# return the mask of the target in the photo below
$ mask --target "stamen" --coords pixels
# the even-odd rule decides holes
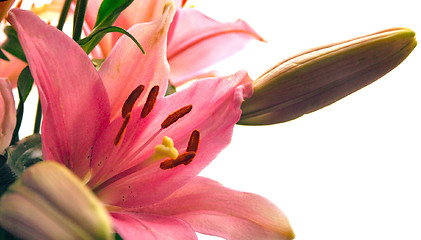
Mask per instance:
[[[195,152],[185,152],[177,157],[176,159],[168,159],[162,162],[161,161],[160,168],[164,170],[165,170],[173,168],[178,166],[182,164],[187,165],[191,163],[194,158],[196,154]]]
[[[157,85],[153,87],[149,93],[149,94],[146,101],[141,113],[141,118],[146,118],[146,117],[152,110],[155,104],[157,97],[159,93],[159,85],[158,87]]]
[[[116,136],[115,140],[114,141],[114,145],[116,145],[116,146],[121,142],[122,138],[123,135],[127,127],[128,123],[130,119],[130,114],[129,112],[126,118],[125,118],[123,123],[119,131]]]
[[[198,147],[200,139],[200,134],[198,130],[194,130],[191,134],[188,144],[188,146],[186,150],[186,152],[197,152]]]
[[[192,110],[192,105],[188,105],[176,111],[168,116],[161,124],[162,129],[164,129],[168,127],[187,114]]]
[[[123,105],[122,110],[122,117],[125,118],[126,118],[129,113],[131,112],[136,101],[140,96],[144,89],[144,87],[143,85],[139,85],[136,89],[134,89],[128,97]]]
[[[93,187],[93,191],[97,193],[104,189],[104,188],[121,179],[128,176],[133,174],[155,163],[156,163],[165,158],[169,158],[172,160],[173,158],[178,159],[179,154],[177,150],[174,146],[173,140],[166,136],[163,139],[162,144],[156,145],[154,153],[148,158],[134,166],[131,167],[113,176],[95,187]],[[183,160],[186,162],[189,160]]]

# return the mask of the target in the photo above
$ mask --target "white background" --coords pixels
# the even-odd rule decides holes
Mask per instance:
[[[260,127],[236,126],[231,144],[201,175],[212,178],[233,189],[256,193],[269,199],[282,209],[288,217],[296,234],[296,240],[354,240],[392,239],[421,240],[421,155],[420,151],[421,135],[421,121],[419,104],[421,100],[421,52],[417,48],[403,63],[390,73],[371,85],[323,109],[287,123]],[[240,69],[246,69],[254,79],[275,63],[307,49],[360,36],[393,27],[408,27],[421,34],[421,8],[416,6],[417,0],[383,1],[335,1],[321,0],[317,1],[249,0],[189,0],[187,6],[192,5],[213,18],[222,21],[234,21],[238,18],[245,19],[268,43],[252,42],[240,53],[213,67],[225,74],[230,74]],[[218,239],[202,235],[200,239]]]
[[[371,85],[323,109],[287,123],[260,127],[236,126],[231,144],[201,175],[215,179],[228,187],[261,195],[269,199],[282,209],[289,219],[296,234],[296,240],[354,240],[392,239],[421,240],[421,119],[420,114],[421,92],[421,50],[416,48],[403,63],[390,73]],[[187,5],[192,5],[219,21],[233,21],[240,17],[245,20],[269,43],[250,43],[244,51],[216,66],[222,73],[232,73],[239,69],[247,69],[254,79],[277,62],[307,49],[360,36],[393,27],[408,27],[421,34],[421,9],[415,0],[387,1],[335,1],[331,0],[303,1],[262,0],[258,1],[232,0],[195,1],[189,0]],[[217,239],[202,235],[200,239]]]

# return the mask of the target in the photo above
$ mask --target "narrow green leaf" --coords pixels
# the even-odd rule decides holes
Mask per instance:
[[[0,48],[1,48],[8,52],[14,56],[25,62],[27,61],[19,41],[17,35],[17,33],[14,28],[10,26],[6,26],[4,29],[4,33],[5,33],[7,37],[6,41],[4,41]]]
[[[78,41],[79,44],[86,53],[89,54],[100,41],[106,33],[113,32],[118,32],[123,34],[127,36],[134,41],[134,42],[140,49],[144,54],[145,52],[142,47],[139,43],[132,35],[122,28],[114,26],[109,26],[107,27],[99,28],[95,28],[91,33],[90,35],[85,38]]]
[[[104,0],[102,2],[98,12],[97,18],[94,27],[98,27],[100,28],[110,26],[114,23],[122,11],[128,7],[134,0]]]
[[[0,59],[6,60],[7,61],[11,61],[9,59],[1,49],[0,50]]]
[[[82,31],[84,21],[86,12],[87,4],[88,0],[77,0],[74,16],[73,29],[73,38],[76,42],[77,41],[80,39]]]
[[[29,66],[28,66],[24,68],[19,76],[17,84],[18,91],[19,93],[19,97],[22,102],[25,102],[32,88],[34,80],[32,76],[30,71]]]
[[[0,239],[3,240],[19,240],[19,239],[13,236],[5,230],[0,226]]]

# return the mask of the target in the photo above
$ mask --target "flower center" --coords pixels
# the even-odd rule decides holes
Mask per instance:
[[[167,159],[160,163],[160,168],[163,170],[171,169],[181,165],[187,165],[191,163],[196,155],[200,139],[200,134],[198,130],[194,130],[191,134],[186,150],[187,151],[179,155],[178,151],[174,146],[173,140],[169,137],[165,136],[163,139],[162,144],[155,146],[155,151],[150,157],[135,165],[115,175],[93,188],[93,192],[98,192],[115,182],[150,166],[164,159]],[[114,140],[115,147],[121,143],[123,137],[132,113],[133,108],[137,100],[140,96],[144,89],[144,85],[139,85],[129,96],[125,102],[122,109],[122,116],[124,120]],[[187,105],[167,116],[161,124],[160,129],[154,134],[133,153],[127,157],[128,159],[137,157],[159,134],[163,130],[167,128],[192,111],[192,105]],[[150,91],[141,113],[139,120],[147,117],[152,110],[156,102],[159,91],[159,86],[154,86]],[[131,135],[125,137],[129,142],[134,137],[134,133],[131,133]],[[96,181],[91,182],[92,186],[99,180],[97,177]],[[98,177],[102,174],[97,173]]]

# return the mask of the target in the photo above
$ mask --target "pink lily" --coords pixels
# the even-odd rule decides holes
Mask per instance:
[[[167,57],[171,67],[170,80],[174,86],[178,86],[203,74],[205,68],[221,60],[230,56],[243,48],[249,40],[256,39],[260,41],[265,41],[247,23],[242,20],[230,23],[221,23],[210,18],[198,11],[192,8],[182,8],[186,1],[176,0],[175,3],[177,11],[169,31]],[[137,23],[147,22],[152,21],[160,17],[162,7],[170,0],[136,0],[120,15],[116,23],[117,26],[127,29]],[[88,8],[86,16],[87,25],[92,28],[95,22],[97,10],[99,8],[101,1],[97,0],[88,1]],[[107,56],[117,40],[122,35],[116,34],[111,35],[107,35],[100,45],[103,55]]]
[[[15,104],[12,92],[12,88],[10,82],[6,79],[0,77],[0,154],[3,154],[5,149],[8,147],[11,141],[16,122],[16,113]]]
[[[194,231],[233,239],[292,239],[294,235],[287,219],[279,209],[267,200],[259,196],[227,189],[211,180],[196,175],[209,164],[230,141],[234,124],[238,121],[241,114],[240,105],[244,98],[252,94],[251,80],[243,70],[229,77],[212,78],[196,81],[189,88],[167,97],[163,97],[169,74],[169,67],[166,58],[166,36],[175,11],[174,5],[169,2],[160,18],[155,21],[133,26],[129,31],[142,45],[146,52],[145,56],[127,37],[120,38],[98,72],[80,47],[63,33],[44,23],[32,13],[17,9],[11,11],[8,19],[16,30],[35,81],[39,90],[43,113],[42,136],[44,159],[62,163],[82,179],[97,195],[111,213],[115,230],[125,239],[198,239]]]

